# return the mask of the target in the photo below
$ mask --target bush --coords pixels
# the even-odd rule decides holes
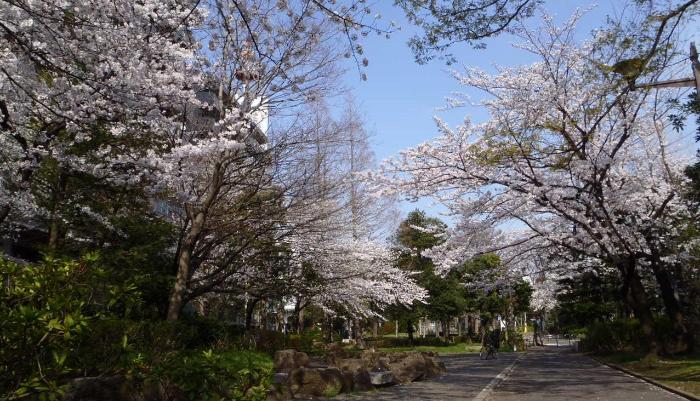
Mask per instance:
[[[137,388],[142,383],[155,380],[193,396],[189,399],[240,399],[243,393],[255,400],[266,385],[269,370],[256,363],[242,363],[239,355],[248,355],[243,351],[225,351],[241,338],[241,330],[210,319],[190,317],[174,322],[155,320],[132,320],[127,318],[141,305],[141,295],[136,284],[130,281],[113,283],[96,255],[88,255],[78,260],[46,258],[42,263],[21,265],[0,258],[0,275],[4,282],[0,307],[0,399],[20,398],[50,400],[61,398],[74,377],[120,375],[133,381]]]
[[[465,344],[480,343],[481,341],[481,334],[476,332],[472,332],[470,333],[463,334],[459,337],[458,338],[458,342],[467,343]]]
[[[77,351],[95,321],[112,316],[117,312],[122,314],[139,307],[140,297],[133,283],[127,282],[117,285],[108,283],[97,256],[91,253],[78,260],[71,260],[47,258],[42,263],[22,265],[0,258],[0,274],[4,280],[0,310],[0,398],[22,397],[38,394],[47,399],[55,399],[63,393],[66,387],[64,379],[80,371],[80,357]]]
[[[273,355],[276,351],[284,349],[293,349],[304,352],[311,353],[317,352],[313,347],[314,343],[322,340],[320,331],[306,331],[301,334],[285,334],[281,332],[264,330],[259,330],[254,333],[253,337],[249,341],[242,338],[239,343],[241,347],[248,348],[253,348],[259,351]]]
[[[655,319],[654,324],[654,331],[660,344],[667,346],[669,346],[669,349],[673,349],[674,342],[676,338],[676,334],[673,325],[672,321],[666,316],[660,316]]]
[[[412,341],[407,338],[384,338],[381,342],[381,346],[389,348],[394,347],[422,346],[447,346],[451,345],[451,343],[443,341],[442,338],[436,337],[428,337],[424,338],[414,338]]]
[[[138,355],[143,355],[158,362],[164,355],[186,349],[202,349],[215,348],[224,349],[236,345],[241,335],[240,329],[209,319],[189,317],[176,321],[139,321],[113,318],[93,320],[77,345],[74,365],[79,366],[84,373],[96,375],[106,372],[123,372],[133,368],[134,358]]]
[[[514,330],[508,330],[508,341],[506,345],[506,351],[510,351],[514,350],[514,346],[518,350],[525,350],[525,343],[523,334],[518,331]]]
[[[604,353],[608,353],[642,349],[643,345],[639,340],[642,338],[641,327],[638,320],[634,319],[620,319],[610,322],[596,322],[588,328],[584,337],[580,342],[580,346],[583,350]]]
[[[141,379],[145,382],[156,382],[168,392],[184,394],[185,399],[210,401],[227,400],[240,400],[261,401],[266,399],[270,386],[270,379],[273,372],[272,361],[269,356],[248,351],[232,350],[224,352],[215,352],[211,350],[203,351],[185,351],[171,354],[153,369],[145,373]]]

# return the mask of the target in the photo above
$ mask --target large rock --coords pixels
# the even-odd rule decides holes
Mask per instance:
[[[429,378],[439,376],[445,374],[447,370],[445,364],[440,360],[436,354],[429,352],[423,352],[422,354],[425,361],[425,378]]]
[[[364,362],[361,358],[353,358],[341,359],[339,358],[334,361],[334,366],[339,368],[342,371],[356,371],[364,369],[365,371],[367,368]]]
[[[341,391],[342,393],[346,393],[353,392],[354,390],[354,384],[353,373],[349,371],[341,371],[342,385]]]
[[[425,376],[426,368],[426,361],[423,355],[417,352],[413,352],[409,353],[400,353],[404,355],[398,355],[390,357],[389,369],[398,383],[406,383],[421,379]]]
[[[68,390],[63,399],[65,401],[134,401],[138,400],[137,392],[125,378],[120,376],[108,376],[104,377],[85,377],[76,379],[72,381]]]
[[[341,345],[337,343],[330,343],[325,346],[326,350],[332,353],[342,351],[342,345]]]
[[[267,396],[267,401],[287,401],[293,399],[293,395],[287,383],[279,384],[273,383]]]
[[[368,349],[362,351],[360,358],[363,362],[366,369],[370,371],[377,371],[381,370],[380,362],[380,358],[382,358],[383,354],[373,349]]]
[[[346,359],[337,359],[335,362],[335,366],[339,368],[343,374],[344,380],[343,392],[358,391],[365,391],[373,388],[368,370],[363,359],[359,358],[350,358]]]
[[[363,391],[372,390],[373,386],[369,372],[365,369],[360,371],[354,372],[352,377],[353,379],[353,391]]]
[[[273,384],[281,384],[279,385],[285,384],[288,382],[289,374],[287,373],[275,373],[272,378],[272,380],[271,380]]]
[[[186,400],[186,395],[180,388],[173,383],[168,381],[154,380],[150,380],[142,383],[143,401],[182,401]]]
[[[309,358],[306,353],[300,352],[293,350],[280,350],[275,353],[274,366],[277,373],[289,373],[295,369],[307,366],[309,362]]]
[[[327,352],[325,356],[325,360],[328,365],[335,365],[337,359],[339,359],[351,357],[352,353],[350,352],[339,344],[335,343],[331,343],[326,346]]]
[[[289,380],[289,386],[293,394],[298,395],[332,397],[340,393],[343,388],[343,377],[341,371],[337,368],[302,368],[295,369],[290,373]]]
[[[369,372],[371,383],[376,386],[381,386],[393,384],[395,383],[395,379],[392,373],[388,371],[382,372]]]

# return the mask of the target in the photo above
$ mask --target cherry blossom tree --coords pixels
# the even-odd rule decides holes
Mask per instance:
[[[640,76],[651,80],[662,74],[671,74],[672,51],[659,51],[659,38],[643,48],[641,54],[646,66],[623,78],[610,67],[630,58],[603,30],[592,40],[579,45],[573,37],[577,16],[559,28],[546,16],[544,28],[532,30],[521,24],[515,31],[524,42],[517,46],[540,58],[533,65],[498,69],[495,74],[471,68],[454,74],[461,84],[482,90],[491,96],[481,104],[491,113],[489,122],[476,125],[468,121],[454,129],[437,119],[441,135],[435,140],[404,152],[383,166],[378,182],[412,197],[434,196],[461,217],[457,229],[443,247],[445,268],[478,253],[499,252],[504,263],[523,272],[532,258],[545,254],[556,256],[562,254],[594,258],[616,267],[626,284],[634,311],[650,343],[654,347],[653,324],[648,297],[639,275],[650,271],[656,276],[660,291],[672,295],[663,297],[667,311],[680,334],[688,332],[669,283],[658,277],[664,263],[682,256],[676,242],[682,218],[690,212],[679,194],[684,181],[682,171],[684,162],[673,153],[660,93],[632,90],[633,81]],[[498,234],[494,241],[483,241],[483,229],[505,225],[519,228]],[[672,19],[678,23],[682,13],[672,13]],[[662,37],[668,39],[673,35],[661,29]],[[637,47],[628,52],[639,55]]]
[[[330,313],[331,303],[343,302],[347,312],[359,316],[371,315],[370,306],[419,298],[422,290],[411,280],[405,281],[403,273],[387,263],[386,252],[380,242],[376,242],[377,220],[388,208],[373,204],[362,183],[355,183],[354,171],[367,167],[372,157],[360,157],[368,148],[360,148],[364,140],[353,115],[346,115],[336,121],[318,101],[309,106],[312,114],[298,113],[292,125],[270,132],[269,141],[256,147],[249,142],[244,149],[234,148],[232,155],[238,155],[238,161],[232,161],[223,176],[226,182],[219,186],[227,191],[217,194],[191,252],[186,275],[182,268],[183,288],[180,305],[203,296],[234,295],[246,300],[248,326],[255,305],[293,296],[299,313],[309,304],[321,305]],[[216,187],[207,179],[207,166],[222,159],[221,147],[213,147],[214,153],[187,153],[187,159],[181,157],[168,164],[180,171],[192,166],[184,175],[169,174],[183,184],[169,187],[191,191],[192,203],[201,205],[201,196]],[[188,216],[183,215],[183,233],[192,232]],[[179,198],[171,195],[174,203],[188,193],[183,191]],[[185,244],[181,241],[179,255],[183,254]]]
[[[18,1],[0,1],[0,28],[2,32],[0,43],[0,113],[3,160],[0,194],[0,224],[10,216],[14,222],[38,214],[55,214],[38,206],[30,189],[36,170],[47,160],[54,160],[62,174],[85,173],[119,184],[133,184],[142,178],[136,162],[157,138],[177,125],[177,117],[166,110],[193,97],[192,86],[197,80],[197,74],[192,72],[192,62],[197,44],[189,30],[201,21],[202,12],[189,1],[173,0],[147,1],[134,4],[130,1]],[[58,221],[62,216],[52,215],[49,220]]]
[[[213,0],[204,4],[209,14],[199,35],[205,45],[196,64],[207,79],[197,89],[204,106],[196,104],[185,106],[194,109],[181,129],[174,132],[170,148],[155,163],[163,175],[155,180],[162,185],[161,193],[171,203],[180,204],[182,235],[178,248],[176,284],[171,295],[168,319],[177,319],[186,299],[226,282],[235,269],[226,268],[247,249],[241,246],[227,247],[239,231],[252,229],[245,219],[232,218],[246,199],[257,199],[259,191],[269,191],[284,209],[294,209],[294,195],[305,195],[289,183],[300,178],[275,177],[276,173],[284,174],[274,163],[286,163],[287,147],[303,146],[305,129],[297,122],[304,119],[306,106],[332,93],[339,73],[335,63],[350,46],[350,52],[361,53],[356,33],[376,28],[364,23],[366,11],[355,4],[337,9],[321,2],[253,0],[249,1]],[[270,232],[276,221],[257,225],[261,232]],[[189,285],[207,278],[208,283],[193,290]],[[275,128],[268,130],[270,118],[276,122]],[[196,274],[201,266],[206,274]]]
[[[326,241],[319,246],[298,252],[304,261],[315,267],[319,277],[318,286],[312,294],[311,301],[324,307],[332,313],[335,306],[343,305],[345,312],[355,316],[366,317],[376,316],[378,310],[385,306],[395,304],[407,305],[426,298],[425,290],[416,284],[407,272],[392,266],[393,260],[389,251],[384,245],[372,241],[358,240],[343,240],[339,241]]]
[[[423,297],[425,292],[402,271],[393,267],[386,245],[379,239],[384,228],[380,222],[387,220],[388,201],[371,197],[365,184],[358,181],[354,173],[371,167],[372,155],[366,145],[366,135],[358,116],[350,109],[336,123],[328,124],[331,119],[321,107],[318,115],[324,118],[311,118],[315,131],[306,152],[297,151],[298,163],[292,170],[310,172],[304,192],[312,198],[299,198],[305,200],[297,208],[289,209],[287,223],[294,228],[286,240],[292,249],[291,257],[298,277],[310,273],[315,279],[307,282],[298,281],[300,285],[292,295],[297,299],[298,308],[310,304],[320,305],[330,314],[336,313],[340,304],[345,314],[360,317],[375,316],[379,307],[393,303],[410,303]],[[301,167],[306,162],[309,167]]]

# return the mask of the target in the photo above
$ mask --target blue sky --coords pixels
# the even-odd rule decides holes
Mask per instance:
[[[349,62],[345,85],[350,88],[372,134],[372,145],[379,161],[396,154],[402,150],[434,138],[436,134],[433,116],[438,115],[452,125],[459,124],[468,115],[477,123],[488,117],[480,108],[468,106],[446,112],[440,112],[435,109],[445,105],[445,98],[455,91],[465,91],[450,74],[450,69],[459,69],[460,65],[446,66],[441,60],[434,60],[426,65],[417,65],[406,42],[416,30],[404,20],[401,9],[391,6],[392,1],[382,0],[382,4],[375,4],[373,11],[381,13],[383,22],[395,21],[403,28],[389,39],[374,35],[365,38],[363,45],[370,66],[366,69],[369,80],[362,82],[355,66]],[[462,65],[476,66],[489,70],[494,65],[519,65],[534,61],[532,56],[511,46],[515,39],[511,36],[504,35],[487,41],[487,49],[475,50],[465,45],[455,47],[452,51]],[[587,38],[591,30],[602,25],[606,15],[617,15],[623,11],[625,0],[602,0],[585,14],[578,25],[577,32],[581,39]],[[588,9],[592,6],[590,1],[548,0],[545,4],[547,12],[560,21],[567,20],[577,8]],[[406,212],[420,206],[433,214],[440,213],[442,209],[425,200],[415,204],[403,203],[400,208]],[[473,101],[479,101],[480,94],[476,92],[468,92]]]

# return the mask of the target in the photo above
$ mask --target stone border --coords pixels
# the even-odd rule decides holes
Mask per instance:
[[[647,377],[628,369],[623,367],[616,364],[605,362],[594,356],[588,355],[588,357],[600,364],[619,371],[641,380],[661,388],[672,393],[685,398],[692,401],[700,401],[700,397],[685,391],[662,383],[654,379]]]

